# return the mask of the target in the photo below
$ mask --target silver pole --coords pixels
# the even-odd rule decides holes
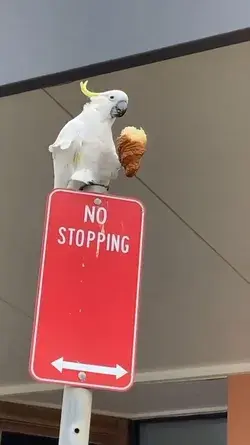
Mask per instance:
[[[89,443],[90,424],[91,420],[92,398],[92,392],[88,389],[65,386],[63,393],[62,410],[60,426],[59,441],[59,445],[88,445]],[[84,187],[83,192],[106,194],[109,193],[105,187],[94,185]],[[78,190],[81,188],[82,184],[76,181],[71,181],[68,186],[69,189]]]
[[[92,399],[92,392],[83,388],[65,387],[63,394],[62,410],[60,426],[59,441],[59,445],[89,445],[89,434],[91,417]]]

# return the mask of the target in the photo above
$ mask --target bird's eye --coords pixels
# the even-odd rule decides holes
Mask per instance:
[[[111,94],[110,99],[113,100],[114,98],[113,94],[112,96]]]

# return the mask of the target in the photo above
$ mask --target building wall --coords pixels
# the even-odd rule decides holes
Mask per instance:
[[[40,406],[32,406],[4,401],[0,401],[0,445],[52,445],[57,443],[59,435],[59,429],[61,413],[61,409],[48,408]],[[107,445],[130,445],[130,422],[126,419],[112,417],[92,414],[91,418],[90,433],[90,444]]]
[[[0,54],[1,60],[0,81],[1,85],[98,63],[177,44],[248,27],[250,23],[250,4],[249,0],[164,0],[129,0],[121,2],[110,0],[103,2],[95,0],[42,0],[1,0],[0,9]]]

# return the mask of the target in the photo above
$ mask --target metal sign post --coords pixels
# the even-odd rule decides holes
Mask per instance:
[[[89,445],[89,437],[91,417],[92,401],[92,392],[88,389],[65,386],[63,393],[62,409],[59,436],[59,445]],[[108,191],[103,187],[97,186],[90,186],[85,188],[85,190],[94,193],[101,193],[103,194]],[[71,182],[68,188],[79,190],[79,182],[78,185]],[[74,184],[77,188],[73,188]]]
[[[65,387],[63,393],[62,411],[61,418],[59,438],[59,445],[88,445],[89,441],[89,436],[91,416],[92,396],[92,391],[83,388]]]

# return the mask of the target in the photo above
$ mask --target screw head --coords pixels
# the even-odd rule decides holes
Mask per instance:
[[[78,377],[80,381],[84,381],[86,378],[86,374],[83,372],[79,372]]]
[[[100,205],[102,202],[100,198],[95,198],[94,202],[96,205]]]

